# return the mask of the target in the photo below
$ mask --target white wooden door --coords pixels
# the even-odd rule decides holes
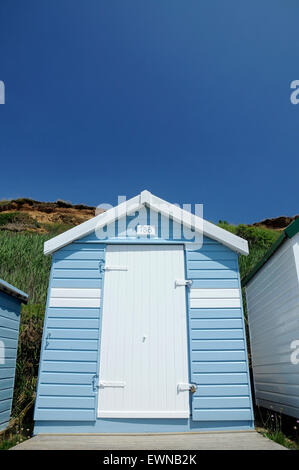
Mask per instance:
[[[185,286],[175,286],[175,279],[183,280],[185,276],[183,247],[179,245],[109,245],[107,248],[103,300],[103,313],[101,333],[98,412],[98,417],[131,418],[178,418],[189,417],[189,390],[179,390],[178,384],[188,383],[188,364]]]

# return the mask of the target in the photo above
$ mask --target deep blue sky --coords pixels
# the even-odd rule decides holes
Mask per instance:
[[[299,107],[290,103],[290,82],[299,78],[299,5],[297,0],[125,0],[0,0],[0,79],[6,84],[6,105],[0,105],[0,143],[1,175],[0,198],[30,197],[41,200],[65,199],[74,202],[96,205],[102,202],[115,203],[118,194],[132,196],[144,188],[169,201],[183,203],[204,203],[204,217],[214,221],[225,219],[234,223],[256,221],[264,218],[298,213],[299,137]]]

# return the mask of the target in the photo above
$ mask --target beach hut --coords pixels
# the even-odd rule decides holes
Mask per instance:
[[[299,419],[299,218],[296,218],[281,234],[272,247],[242,282],[246,289],[246,293],[254,382],[256,404],[258,405]]]
[[[7,427],[10,417],[12,403],[17,353],[21,306],[22,303],[27,303],[28,299],[28,295],[0,279],[0,431]]]
[[[202,430],[236,430],[253,428],[253,420],[238,263],[238,254],[248,254],[248,245],[246,241],[205,220],[159,198],[146,190],[135,197],[46,242],[44,252],[53,257],[44,327],[35,412],[35,433],[115,433],[182,432]]]

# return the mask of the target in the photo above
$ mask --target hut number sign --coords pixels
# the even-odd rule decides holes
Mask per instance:
[[[151,236],[155,236],[155,226],[151,225],[138,225],[137,228],[137,235],[142,236],[146,236],[150,235]]]

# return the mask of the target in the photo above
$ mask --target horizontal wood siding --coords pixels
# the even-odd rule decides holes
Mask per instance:
[[[99,340],[101,293],[103,275],[100,269],[100,264],[105,260],[105,245],[90,245],[83,243],[76,243],[68,246],[58,251],[53,257],[42,348],[42,354],[35,411],[35,420],[76,421],[95,421],[96,393],[93,387],[94,379],[97,374],[99,355]]]
[[[191,382],[197,384],[197,390],[192,396],[192,419],[196,421],[212,422],[235,421],[252,421],[253,418],[243,316],[241,305],[241,294],[238,267],[238,256],[234,252],[214,241],[205,238],[201,250],[186,251],[187,278],[192,280],[192,286],[189,290],[188,300],[189,306],[189,326],[191,367]]]
[[[0,360],[0,430],[5,429],[9,421],[10,417],[12,403],[14,383],[19,331],[21,305],[19,301],[5,293],[0,292],[0,347],[4,349],[4,358],[1,351]]]
[[[299,364],[291,363],[291,354],[295,351],[291,347],[291,342],[299,340],[299,282],[298,278],[299,264],[299,233],[296,236],[285,242],[253,278],[246,287],[246,293],[252,357],[256,401],[258,405],[275,410],[294,417],[299,418]]]

